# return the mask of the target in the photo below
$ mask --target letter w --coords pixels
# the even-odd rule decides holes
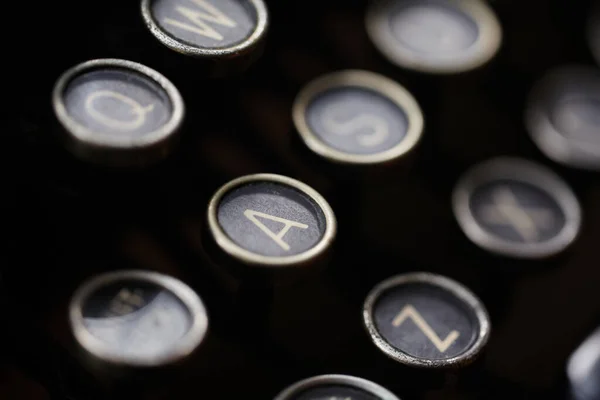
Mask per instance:
[[[206,21],[232,28],[237,26],[236,22],[230,18],[221,11],[206,0],[190,0],[204,11],[196,10],[181,6],[177,6],[176,9],[181,15],[189,20],[194,25],[169,18],[164,19],[164,23],[169,24],[194,33],[211,38],[218,41],[223,40],[223,36],[208,24]]]
[[[459,332],[454,330],[442,341],[433,330],[412,305],[406,305],[398,315],[393,319],[392,325],[396,327],[400,326],[406,319],[411,318],[417,326],[437,348],[443,354],[459,336]]]

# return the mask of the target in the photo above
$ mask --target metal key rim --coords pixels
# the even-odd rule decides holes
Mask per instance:
[[[330,385],[338,385],[347,386],[361,390],[378,397],[381,400],[401,400],[388,390],[377,384],[368,380],[352,376],[331,374],[308,378],[295,383],[285,389],[276,396],[274,400],[292,400],[296,396],[305,391],[316,387]]]
[[[558,129],[553,122],[550,110],[551,104],[557,93],[566,92],[573,82],[581,82],[581,86],[589,89],[591,81],[600,89],[600,74],[593,66],[567,65],[550,70],[539,80],[535,83],[529,95],[528,104],[525,114],[525,122],[529,135],[534,142],[546,156],[556,162],[577,168],[600,171],[600,140],[595,143],[588,141],[581,141],[574,138],[570,138]],[[600,101],[600,93],[594,98]]]
[[[256,20],[256,26],[250,35],[238,44],[225,48],[214,48],[214,49],[199,47],[185,43],[176,38],[163,29],[156,21],[151,10],[151,3],[156,0],[141,0],[141,11],[144,22],[149,30],[158,41],[168,48],[182,54],[200,58],[226,58],[245,53],[249,51],[265,37],[269,24],[269,16],[267,8],[263,0],[246,0],[252,7],[255,12]]]
[[[337,231],[337,224],[334,212],[329,204],[318,192],[302,182],[285,176],[274,174],[263,173],[243,176],[235,179],[225,184],[214,194],[209,203],[207,214],[208,227],[213,239],[221,250],[239,262],[250,265],[270,268],[277,267],[287,267],[301,265],[319,257],[329,250],[335,238]],[[219,205],[226,194],[239,187],[258,182],[276,183],[295,189],[312,200],[321,210],[325,218],[325,231],[319,242],[305,252],[291,256],[275,257],[257,254],[245,249],[233,241],[222,228],[218,220]]]
[[[499,255],[525,259],[539,259],[551,257],[563,251],[573,243],[579,234],[581,223],[581,211],[579,202],[567,183],[547,168],[529,161],[517,158],[504,157],[492,159],[477,165],[468,170],[460,179],[454,189],[452,196],[452,205],[455,217],[462,230],[469,239],[478,246],[486,250]],[[482,185],[499,179],[508,179],[535,187],[548,195],[557,203],[565,217],[565,225],[558,234],[550,240],[542,243],[517,243],[503,239],[488,232],[480,226],[470,207],[470,199],[475,190]]]
[[[168,141],[179,129],[184,119],[185,109],[183,98],[176,87],[165,77],[157,71],[138,63],[120,59],[95,59],[74,66],[61,75],[55,85],[52,95],[52,102],[54,110],[59,121],[71,141],[75,142],[76,147],[93,148],[116,151],[129,150],[133,152],[158,145]],[[171,107],[171,118],[157,130],[135,137],[102,134],[87,128],[72,118],[69,113],[64,102],[64,93],[70,83],[76,78],[89,72],[103,70],[120,70],[136,74],[157,84],[165,93],[169,100]]]
[[[368,35],[379,51],[391,62],[401,67],[432,74],[458,74],[479,68],[489,62],[499,51],[502,41],[502,28],[493,10],[481,0],[443,0],[448,4],[454,6],[472,18],[473,22],[478,26],[479,36],[476,42],[463,57],[450,57],[440,65],[439,60],[432,62],[416,56],[414,52],[397,46],[397,41],[392,35],[388,28],[388,10],[397,2],[409,2],[413,0],[375,0],[367,11],[366,20],[366,26]]]
[[[395,161],[413,150],[420,141],[423,133],[425,123],[422,111],[417,101],[409,91],[394,81],[382,75],[367,71],[359,70],[344,70],[322,76],[308,83],[297,96],[292,109],[293,122],[301,138],[307,147],[320,156],[336,163],[364,165],[381,164]],[[379,94],[391,101],[405,114],[408,124],[407,132],[400,142],[391,148],[375,154],[353,154],[338,150],[327,144],[311,129],[306,117],[309,106],[316,97],[330,90],[352,87],[369,90]]]
[[[399,275],[386,279],[375,286],[366,297],[363,307],[363,323],[373,342],[385,355],[395,361],[408,366],[426,369],[455,368],[468,365],[477,358],[487,343],[491,332],[491,324],[489,315],[483,303],[467,288],[461,284],[449,278],[443,276],[425,272],[413,272]],[[376,303],[384,293],[402,285],[411,285],[414,284],[424,284],[436,287],[447,292],[457,298],[469,308],[475,317],[479,331],[475,340],[467,350],[456,356],[446,359],[425,359],[409,355],[393,346],[379,333],[373,316]]]
[[[81,348],[102,363],[127,367],[158,367],[178,362],[190,355],[203,342],[208,330],[208,321],[207,312],[200,298],[189,286],[174,278],[154,272],[138,270],[131,270],[106,273],[92,278],[83,283],[74,294],[71,300],[69,308],[69,320],[71,329],[78,344]],[[179,299],[186,307],[191,314],[192,324],[188,331],[178,342],[169,353],[159,356],[139,358],[133,359],[129,357],[117,355],[106,346],[104,342],[92,335],[85,326],[82,310],[86,300],[98,289],[109,284],[124,280],[137,280],[151,283],[169,291]]]

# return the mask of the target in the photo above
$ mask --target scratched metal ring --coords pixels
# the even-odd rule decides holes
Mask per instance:
[[[363,307],[363,323],[372,341],[378,349],[391,359],[406,366],[424,369],[451,369],[469,365],[477,359],[486,345],[491,331],[491,324],[489,315],[484,305],[471,291],[461,284],[446,277],[426,272],[415,272],[394,276],[383,281],[374,287],[366,297]],[[470,343],[467,349],[455,356],[442,359],[430,359],[413,356],[393,346],[380,331],[375,320],[375,308],[384,295],[401,286],[408,286],[411,285],[422,285],[431,287],[441,291],[455,299],[465,306],[476,325],[475,337]]]
[[[153,13],[152,5],[155,0],[141,0],[141,11],[144,22],[150,31],[161,44],[178,53],[199,58],[206,58],[210,59],[221,58],[225,59],[239,57],[254,51],[263,43],[267,33],[269,24],[269,14],[266,6],[263,0],[245,0],[245,6],[254,20],[254,24],[253,28],[248,35],[232,45],[215,47],[202,47],[175,37],[172,33],[170,33],[158,22]],[[209,12],[219,14],[219,9],[209,3],[204,5],[204,10],[198,9],[198,14],[207,11],[206,7],[210,7]],[[209,15],[212,22],[217,16]],[[206,25],[205,29],[209,29],[209,23],[201,22]]]

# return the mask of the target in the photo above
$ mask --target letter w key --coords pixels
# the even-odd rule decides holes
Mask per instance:
[[[396,327],[400,326],[406,319],[410,318],[425,335],[436,347],[442,354],[453,344],[460,334],[455,330],[451,331],[444,340],[440,339],[438,336],[412,305],[406,305],[394,319],[391,324]]]
[[[164,19],[164,23],[169,24],[194,33],[220,41],[225,37],[210,26],[208,22],[231,28],[237,27],[237,23],[225,14],[215,6],[209,3],[208,0],[190,0],[195,4],[197,8],[193,9],[177,5],[176,10],[194,25],[188,23],[169,18]]]

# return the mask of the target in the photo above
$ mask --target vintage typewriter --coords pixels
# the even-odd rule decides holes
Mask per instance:
[[[587,0],[111,0],[96,2],[70,1],[10,3],[4,21],[15,25],[5,36],[5,98],[3,228],[0,298],[3,313],[0,352],[0,400],[207,399],[348,400],[439,399],[600,399],[600,5]]]

